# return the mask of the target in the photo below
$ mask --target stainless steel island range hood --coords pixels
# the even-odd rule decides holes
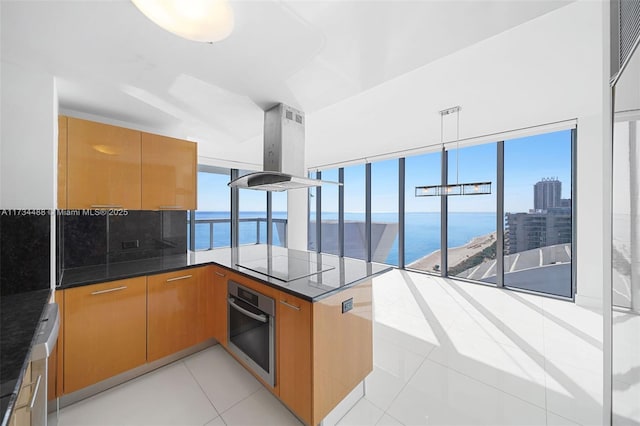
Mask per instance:
[[[319,186],[326,183],[342,185],[336,182],[324,181],[302,177],[305,173],[304,166],[305,130],[305,120],[304,113],[281,103],[264,112],[264,142],[263,165],[264,171],[252,173],[242,176],[228,183],[228,186],[249,189],[269,191],[282,191]]]

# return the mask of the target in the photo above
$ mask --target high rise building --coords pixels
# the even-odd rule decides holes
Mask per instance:
[[[504,250],[505,254],[513,254],[524,251],[558,244],[571,243],[572,237],[571,199],[561,199],[561,193],[562,183],[556,178],[546,178],[534,184],[534,209],[527,213],[505,213],[505,243]]]
[[[556,178],[544,178],[534,185],[534,210],[538,211],[561,207],[561,197],[562,183]]]
[[[526,213],[506,213],[505,218],[506,226],[504,251],[506,255],[543,247],[572,242],[572,222],[570,210],[564,209],[555,209],[550,211]]]

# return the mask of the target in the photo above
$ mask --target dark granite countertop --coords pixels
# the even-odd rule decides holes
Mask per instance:
[[[35,337],[35,333],[40,323],[43,312],[51,296],[51,289],[45,289],[19,293],[2,297],[0,303],[0,381],[2,424],[7,424],[28,363],[31,355],[31,350]]]
[[[389,265],[370,263],[355,259],[327,254],[297,250],[260,244],[244,246],[235,249],[225,248],[194,252],[189,251],[182,255],[175,255],[157,258],[64,270],[62,276],[59,288],[67,288],[171,271],[192,267],[213,264],[229,269],[306,300],[317,301],[345,288],[392,269]]]

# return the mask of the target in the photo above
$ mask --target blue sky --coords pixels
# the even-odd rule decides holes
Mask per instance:
[[[505,141],[505,212],[527,211],[533,207],[533,185],[543,178],[556,177],[562,182],[563,198],[570,198],[571,167],[571,132],[567,130]],[[460,183],[471,181],[492,181],[492,195],[449,197],[449,210],[453,212],[494,212],[496,203],[496,143],[490,143],[460,149],[458,174]],[[405,199],[407,212],[439,212],[440,202],[439,197],[414,197],[414,187],[421,185],[438,184],[440,180],[440,152],[406,158]],[[396,212],[398,203],[398,160],[394,159],[372,163],[372,212]],[[229,195],[226,186],[229,176],[198,173],[199,185],[198,204],[199,210],[229,211]],[[345,212],[364,212],[365,165],[345,167]],[[266,193],[261,191],[241,190],[240,199],[240,211],[256,211],[265,209]],[[322,191],[322,211],[338,211],[338,187],[334,185],[324,185]],[[273,211],[286,211],[286,192],[278,193],[273,192]],[[456,182],[456,150],[450,150],[449,155],[449,182]],[[338,169],[322,171],[322,180],[338,181]],[[201,190],[205,188],[223,188],[222,192]]]

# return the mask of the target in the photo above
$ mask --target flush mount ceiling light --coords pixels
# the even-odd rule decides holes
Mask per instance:
[[[222,40],[229,36],[234,27],[234,16],[233,11],[227,0],[132,0],[133,4],[146,16],[152,21],[164,29],[179,36],[190,40],[210,43]]]
[[[415,189],[415,197],[430,196],[470,195],[478,195],[491,194],[491,182],[482,182],[460,183],[458,178],[459,172],[459,114],[461,109],[460,105],[440,111],[441,119],[441,140],[443,155],[445,151],[443,137],[443,130],[444,116],[454,113],[456,113],[456,184],[437,185],[417,186]]]

